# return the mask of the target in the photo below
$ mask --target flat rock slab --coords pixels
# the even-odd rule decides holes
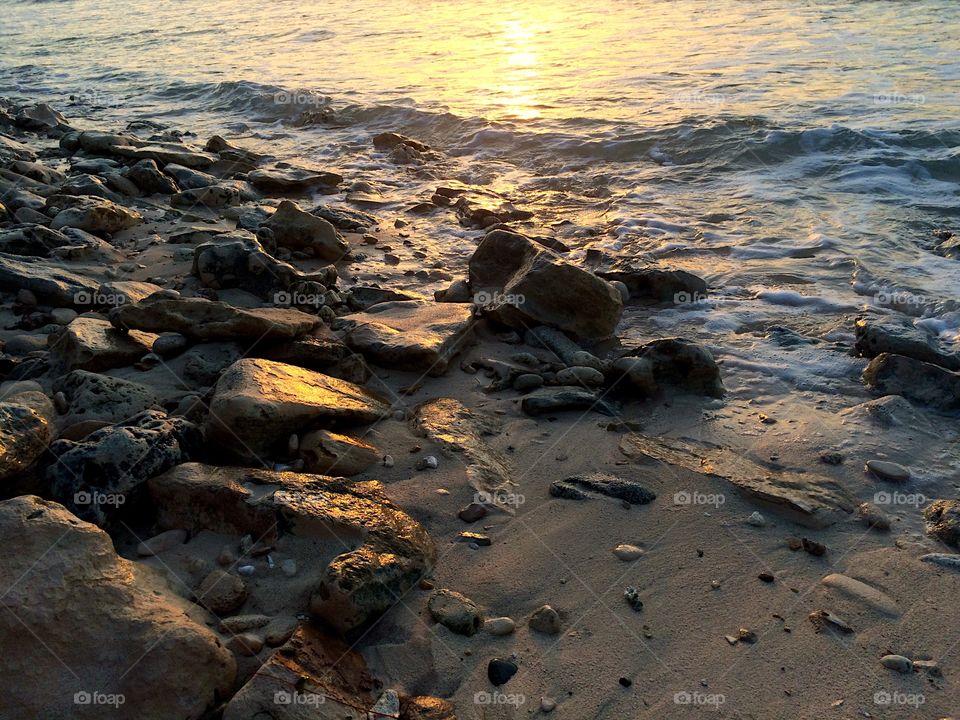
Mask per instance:
[[[111,716],[151,719],[172,718],[199,720],[232,690],[236,673],[235,659],[211,631],[190,617],[197,617],[189,603],[170,592],[164,580],[149,570],[116,555],[111,538],[93,525],[80,521],[60,505],[32,496],[22,496],[0,503],[0,543],[17,550],[0,555],[0,575],[18,580],[6,590],[4,611],[0,616],[0,640],[5,648],[17,648],[4,660],[5,671],[0,679],[0,717],[71,718],[94,720]],[[123,705],[76,704],[76,693],[122,694]]]
[[[231,306],[221,302],[195,298],[166,298],[162,296],[152,296],[139,302],[121,305],[110,312],[110,320],[116,328],[143,330],[151,332],[175,332],[194,339],[209,340],[217,339],[292,340],[308,333],[320,325],[320,318],[294,309],[278,308],[262,308],[248,309]]]
[[[259,169],[248,173],[247,180],[258,190],[268,194],[303,193],[327,187],[332,188],[339,184],[344,179],[340,175],[328,172],[318,172],[297,168],[273,168],[271,169]]]
[[[150,333],[134,331],[126,333],[116,328],[108,321],[93,317],[82,316],[76,318],[59,333],[48,337],[52,364],[62,372],[80,369],[95,372],[133,365],[150,352],[156,336]]]
[[[924,362],[934,364],[950,370],[960,370],[960,355],[943,349],[936,340],[914,327],[887,322],[873,317],[863,317],[857,319],[855,326],[856,339],[855,348],[861,356],[873,358],[882,353],[888,353],[905,356]]]
[[[492,505],[496,505],[510,514],[513,510],[509,503],[503,502],[503,493],[508,492],[513,485],[512,474],[504,459],[490,447],[484,436],[493,436],[498,430],[495,422],[486,416],[474,414],[457,400],[450,398],[443,398],[423,403],[417,407],[411,423],[413,432],[422,437],[426,437],[439,444],[446,455],[463,463],[470,486],[479,493],[484,493]]]
[[[68,307],[82,303],[84,297],[94,296],[99,286],[99,281],[95,281],[63,268],[48,260],[18,256],[0,253],[0,286],[9,291],[24,289],[31,291],[40,299],[58,307]]]
[[[263,359],[245,358],[236,362],[224,371],[216,385],[207,427],[209,437],[221,443],[231,455],[248,460],[270,457],[280,444],[285,445],[290,435],[314,428],[368,424],[386,415],[390,408],[380,397],[357,385],[299,367]]]
[[[597,494],[625,501],[630,504],[647,504],[656,499],[656,494],[637,482],[620,478],[604,473],[591,473],[571,477],[551,483],[550,494],[554,497],[577,500],[585,500]]]
[[[639,460],[650,459],[696,473],[724,480],[752,499],[789,512],[799,521],[816,526],[830,524],[852,512],[855,504],[846,491],[832,479],[810,473],[800,473],[766,467],[728,448],[692,440],[661,437],[655,438],[630,434],[621,440],[620,449],[628,458]]]
[[[900,617],[901,611],[896,601],[882,591],[866,583],[843,574],[831,574],[824,577],[821,581],[823,585],[859,602],[859,603],[890,617]]]
[[[380,482],[354,482],[317,475],[238,468],[223,468],[187,462],[148,482],[150,495],[159,511],[158,524],[163,528],[181,528],[196,532],[203,530],[240,536],[249,535],[271,543],[283,535],[322,541],[332,546],[337,554],[326,567],[313,568],[321,580],[309,603],[312,612],[343,633],[367,624],[394,605],[432,566],[436,557],[435,546],[425,529],[388,499]]]
[[[521,403],[522,411],[529,415],[536,416],[556,412],[576,410],[588,411],[592,410],[602,414],[612,416],[616,415],[616,409],[608,402],[602,399],[595,393],[585,390],[572,387],[561,386],[554,388],[547,388],[539,390],[524,397]]]
[[[940,410],[952,410],[960,407],[960,373],[954,372],[940,366],[903,355],[881,353],[873,359],[863,373],[863,379],[868,388],[877,393],[885,395],[900,395],[910,400],[928,405]]]
[[[350,348],[362,354],[372,362],[385,367],[421,372],[437,377],[445,373],[451,360],[461,349],[471,334],[475,320],[470,306],[422,301],[385,302],[372,306],[366,312],[343,316],[337,325],[345,330],[344,341]]]

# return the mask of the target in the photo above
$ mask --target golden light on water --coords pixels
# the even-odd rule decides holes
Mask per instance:
[[[534,47],[538,28],[543,29],[543,19],[531,18],[527,20],[511,20],[503,23],[499,40],[503,61],[503,76],[500,87],[498,104],[506,115],[521,120],[530,120],[541,116],[537,107],[541,102],[534,90],[536,81],[539,75],[538,68],[540,58]]]

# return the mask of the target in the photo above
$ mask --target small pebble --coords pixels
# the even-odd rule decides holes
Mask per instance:
[[[879,479],[888,481],[901,483],[909,480],[911,476],[910,470],[896,463],[879,460],[870,460],[865,465],[866,471],[872,474]]]
[[[394,458],[390,455],[385,455],[383,458],[383,466],[387,468],[392,468],[395,464]]]
[[[465,522],[470,523],[476,522],[486,516],[488,512],[486,506],[480,503],[474,502],[465,507],[458,512],[458,517]]]
[[[419,470],[436,469],[440,463],[435,456],[429,455],[420,459],[416,464],[416,469]]]
[[[900,673],[907,673],[912,671],[913,667],[913,662],[907,657],[900,655],[887,655],[881,658],[881,664],[885,667]]]
[[[487,619],[483,627],[490,634],[496,636],[504,636],[512,634],[515,630],[515,622],[509,617],[499,617]]]
[[[755,511],[748,517],[747,522],[750,525],[756,527],[766,527],[767,522],[764,516],[760,512]]]
[[[244,576],[252,576],[255,572],[255,567],[252,565],[242,565],[237,568],[237,574]]]
[[[528,624],[532,629],[545,634],[556,635],[561,631],[561,618],[555,609],[548,605],[544,605],[533,613]]]
[[[540,706],[541,711],[545,713],[549,713],[553,711],[556,707],[556,702],[551,698],[542,696]]]
[[[282,561],[281,564],[281,570],[285,576],[290,577],[294,577],[297,573],[297,564],[295,559],[290,558]]]
[[[495,658],[490,661],[488,665],[488,680],[495,686],[501,686],[510,680],[518,672],[518,666],[513,662],[505,659]]]
[[[643,610],[643,603],[640,597],[638,590],[631,586],[625,589],[624,594],[625,601],[634,611],[639,612]]]
[[[638,546],[627,544],[620,544],[613,549],[613,554],[620,560],[626,562],[634,561],[644,554],[644,550]]]

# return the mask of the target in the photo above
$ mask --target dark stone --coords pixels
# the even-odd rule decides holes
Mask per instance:
[[[593,410],[599,413],[610,416],[616,415],[616,409],[594,393],[584,390],[561,387],[542,389],[523,398],[521,405],[523,412],[532,416],[536,416],[552,412],[571,410]]]
[[[630,504],[646,504],[651,502],[656,498],[656,494],[635,481],[627,480],[601,473],[572,476],[564,480],[554,481],[550,487],[550,494],[555,497],[568,499],[581,500],[589,498],[591,493],[596,493],[625,501]]]
[[[512,678],[518,670],[518,666],[511,661],[498,658],[489,661],[488,670],[488,680],[495,686],[502,686]]]

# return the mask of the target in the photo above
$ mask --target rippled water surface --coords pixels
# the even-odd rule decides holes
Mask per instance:
[[[487,190],[536,213],[535,229],[560,234],[579,262],[589,246],[617,255],[658,257],[706,276],[716,290],[710,303],[665,312],[658,322],[721,337],[788,317],[819,330],[867,305],[902,312],[952,341],[960,324],[956,308],[957,262],[932,253],[935,228],[958,228],[960,155],[960,5],[951,1],[883,2],[551,0],[447,2],[287,1],[256,4],[223,0],[109,3],[78,0],[4,3],[0,37],[0,94],[46,99],[97,127],[141,117],[199,133],[225,132],[248,146],[342,172],[350,180],[366,180],[385,196],[378,214],[389,221],[440,184],[459,182]],[[444,153],[443,159],[423,167],[393,166],[373,151],[368,138],[382,130],[397,130],[425,141]],[[449,212],[417,220],[417,229],[452,267],[468,258],[474,242]]]

